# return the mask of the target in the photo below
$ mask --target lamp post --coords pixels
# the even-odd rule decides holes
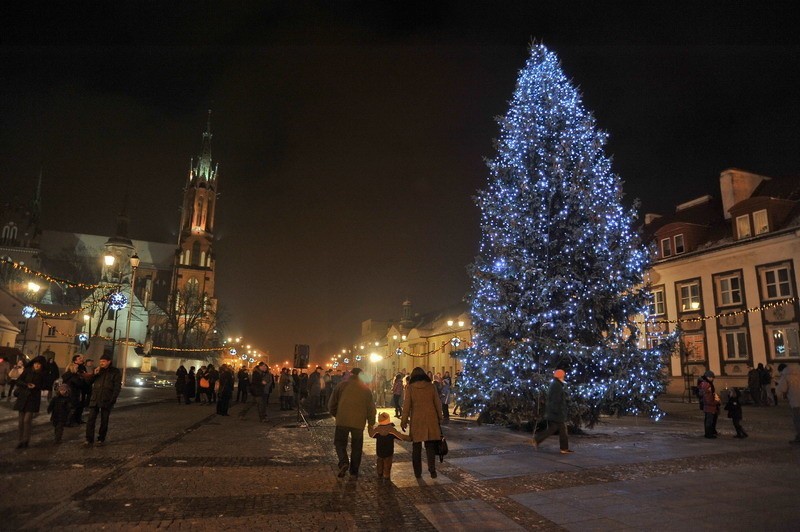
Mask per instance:
[[[134,290],[137,270],[140,262],[140,257],[135,253],[130,259],[130,263],[132,270],[130,296],[130,303],[128,309],[125,339],[125,345],[121,359],[122,383],[125,383],[127,363],[127,358],[130,329],[131,317],[133,309],[134,295]]]

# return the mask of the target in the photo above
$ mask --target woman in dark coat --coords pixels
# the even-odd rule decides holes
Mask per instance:
[[[413,442],[412,447],[412,461],[415,477],[420,479],[422,471],[421,457],[423,441],[426,452],[428,469],[432,478],[437,478],[435,464],[437,445],[442,437],[440,426],[443,415],[442,405],[439,396],[433,383],[422,368],[416,367],[411,373],[408,386],[406,387],[401,422],[401,427],[405,431],[410,422],[410,430],[409,434]]]
[[[175,386],[178,403],[181,403],[182,397],[185,393],[187,375],[188,373],[183,365],[180,365],[176,372],[177,379],[176,380]]]
[[[186,377],[186,383],[184,391],[185,403],[187,404],[191,404],[191,399],[195,396],[196,390],[196,384],[195,369],[192,365]]]
[[[223,364],[220,368],[218,385],[219,383],[218,397],[216,413],[223,416],[228,416],[228,410],[234,387],[234,376],[232,370],[227,364]]]
[[[19,412],[19,442],[16,449],[27,448],[29,444],[33,415],[39,412],[41,403],[41,393],[46,381],[45,366],[47,361],[41,356],[37,356],[26,367],[16,384],[18,389],[17,396],[13,409]]]

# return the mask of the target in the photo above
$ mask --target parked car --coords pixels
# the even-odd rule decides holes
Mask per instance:
[[[157,379],[156,375],[150,374],[139,374],[137,375],[133,375],[128,378],[128,385],[138,387],[156,387]]]

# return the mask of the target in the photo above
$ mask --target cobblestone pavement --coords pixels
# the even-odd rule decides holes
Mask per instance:
[[[530,444],[530,435],[455,418],[445,428],[451,451],[438,468],[438,479],[412,477],[409,444],[397,445],[391,484],[380,481],[375,476],[373,439],[365,438],[365,454],[358,480],[335,477],[336,456],[332,446],[333,421],[328,418],[311,420],[310,427],[298,422],[295,412],[281,412],[272,404],[268,423],[258,423],[254,404],[232,405],[229,417],[215,416],[213,406],[177,404],[170,390],[129,390],[112,413],[108,441],[104,446],[82,447],[82,428],[66,429],[64,443],[55,446],[45,414],[37,419],[30,449],[15,451],[16,419],[8,404],[0,404],[0,466],[3,482],[0,510],[3,530],[63,528],[67,530],[240,529],[263,530],[620,530],[705,528],[795,530],[800,511],[795,502],[797,480],[800,476],[800,449],[788,444],[791,423],[788,408],[746,408],[744,425],[752,436],[746,440],[733,440],[729,421],[720,419],[721,438],[711,441],[701,438],[701,418],[696,406],[673,402],[663,403],[670,415],[661,423],[633,418],[608,420],[583,434],[571,436],[572,455],[559,455],[556,438],[546,441],[537,453]]]

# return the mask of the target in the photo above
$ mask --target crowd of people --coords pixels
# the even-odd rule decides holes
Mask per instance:
[[[250,371],[244,365],[237,371],[229,364],[185,368],[182,364],[176,372],[175,390],[178,402],[185,404],[216,405],[216,414],[227,416],[236,390],[236,403],[255,402],[260,422],[267,421],[267,407],[271,394],[277,389],[281,410],[303,409],[310,417],[326,410],[337,419],[334,444],[339,460],[339,476],[357,478],[361,460],[364,428],[378,440],[378,473],[381,478],[390,478],[394,440],[412,441],[412,466],[416,478],[422,475],[422,451],[424,447],[427,467],[432,478],[436,478],[435,457],[442,434],[441,427],[458,408],[457,386],[449,372],[435,373],[416,367],[409,374],[404,370],[391,377],[382,372],[372,378],[366,378],[360,368],[336,371],[318,366],[312,371],[284,368],[274,373],[262,362]],[[121,390],[121,372],[113,366],[109,355],[102,355],[97,366],[81,354],[75,354],[63,374],[53,360],[38,356],[26,364],[19,362],[13,366],[0,357],[0,392],[7,401],[14,399],[13,409],[19,413],[17,449],[28,448],[33,418],[46,400],[56,444],[62,441],[64,428],[86,425],[84,446],[102,445],[107,437],[110,415]],[[771,368],[759,364],[748,373],[748,387],[744,389],[755,405],[777,405],[779,396],[788,399],[796,434],[793,444],[800,444],[800,368],[781,363],[778,367],[778,380],[772,379]],[[533,443],[536,448],[550,435],[559,434],[560,453],[570,453],[567,432],[567,397],[564,369],[554,371],[546,403],[545,414],[535,428]],[[718,437],[717,423],[723,403],[714,385],[715,375],[710,369],[699,378],[697,389],[703,415],[704,437],[711,439]],[[742,403],[746,401],[738,388],[729,388],[725,408],[739,439],[749,435],[742,426]],[[376,417],[378,407],[393,408],[402,432],[397,430],[388,412]],[[100,420],[99,432],[95,433],[98,416]],[[83,421],[84,411],[88,409],[87,421]]]
[[[12,369],[7,369],[7,362],[0,359],[0,374],[2,378],[2,396],[6,398],[6,384],[8,388],[7,400],[15,399],[13,409],[18,412],[18,450],[29,447],[33,419],[40,411],[43,400],[48,401],[47,411],[54,429],[54,443],[61,443],[65,427],[74,427],[86,424],[84,445],[103,444],[107,436],[110,414],[121,390],[121,372],[111,364],[111,357],[106,354],[101,356],[97,367],[81,354],[76,354],[62,375],[52,357],[49,361],[40,355],[34,358],[26,364],[20,361]],[[82,419],[85,408],[89,412],[86,422]],[[98,416],[100,420],[99,430],[95,436]]]

